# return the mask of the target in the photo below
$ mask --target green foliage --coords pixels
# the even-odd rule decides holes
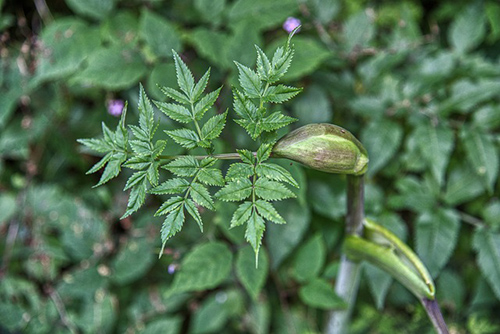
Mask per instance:
[[[176,274],[174,280],[170,289],[170,293],[177,293],[187,291],[200,291],[216,287],[226,279],[230,273],[233,255],[227,246],[221,242],[203,244],[194,249],[183,259],[179,273]]]
[[[251,202],[243,202],[232,217],[232,226],[247,225],[245,237],[255,250],[255,261],[259,258],[258,254],[265,227],[265,220],[281,224],[286,223],[270,202],[295,197],[294,193],[280,182],[285,182],[298,187],[290,172],[278,165],[264,162],[270,157],[272,144],[262,144],[255,154],[246,150],[237,151],[242,162],[229,167],[226,184],[220,170],[213,165],[217,162],[213,141],[219,137],[225,125],[228,111],[205,119],[205,114],[216,102],[222,87],[203,96],[209,81],[210,69],[196,82],[190,69],[176,52],[172,50],[179,90],[168,87],[161,87],[162,92],[176,103],[155,101],[155,105],[169,118],[183,124],[193,123],[193,129],[183,127],[164,131],[173,141],[185,149],[204,148],[209,155],[201,158],[194,156],[162,157],[167,141],[154,139],[159,124],[155,119],[153,107],[141,84],[138,104],[139,116],[139,126],[129,125],[134,137],[129,143],[125,122],[126,108],[114,134],[103,124],[103,139],[80,139],[80,143],[95,151],[106,154],[88,173],[93,173],[107,165],[97,186],[102,185],[118,175],[122,165],[137,171],[128,179],[125,190],[131,189],[127,209],[121,220],[137,211],[145,202],[147,192],[158,195],[182,195],[171,197],[160,206],[155,215],[166,215],[160,233],[162,242],[161,257],[167,241],[182,229],[188,213],[204,232],[200,208],[215,211],[214,200],[206,186],[222,186],[214,196],[223,201],[242,201],[251,197]],[[246,119],[247,132],[251,127],[254,140],[264,131],[270,132],[289,124],[293,119],[276,111],[267,117],[264,102],[282,103],[299,93],[300,89],[282,85],[270,86],[285,74],[294,53],[290,43],[292,32],[285,46],[277,49],[271,62],[257,46],[259,74],[236,62],[243,93],[235,89],[235,95],[242,99],[235,101],[235,111],[246,106],[253,110],[252,117]],[[159,170],[161,166],[180,178],[173,178],[159,184]],[[254,98],[260,98],[259,110],[250,100]],[[145,15],[145,20],[158,20],[152,16]],[[266,81],[266,87],[262,89],[261,81]],[[206,120],[200,128],[200,120]],[[167,163],[162,160],[174,160]]]
[[[499,78],[500,5],[492,0],[423,2],[411,0],[397,2],[329,0],[181,1],[164,2],[73,0],[32,4],[0,0],[1,55],[0,86],[0,227],[1,239],[0,332],[45,333],[135,333],[319,333],[335,298],[333,288],[340,256],[346,207],[345,178],[313,171],[288,161],[256,154],[263,144],[269,144],[297,126],[319,122],[339,124],[353,133],[369,151],[370,162],[365,184],[365,213],[406,240],[423,258],[436,279],[437,295],[451,331],[478,333],[499,333],[498,240],[500,207],[498,174],[500,138]],[[350,332],[427,333],[431,327],[420,304],[388,275],[373,267],[364,266]],[[301,19],[302,27],[289,44],[282,26],[289,15]],[[125,122],[106,112],[110,101],[129,101]],[[239,151],[234,162],[222,159],[219,154]],[[259,248],[257,269],[254,254],[246,238]]]
[[[346,306],[345,302],[339,297],[335,293],[332,286],[324,280],[320,279],[316,279],[301,288],[299,292],[299,296],[304,303],[308,305],[316,308],[328,310],[345,308]]]
[[[249,246],[241,249],[238,253],[235,265],[237,276],[251,297],[255,300],[257,300],[260,292],[267,279],[269,263],[267,255],[265,252],[260,252],[258,261],[259,265],[257,269],[255,266],[255,256]]]

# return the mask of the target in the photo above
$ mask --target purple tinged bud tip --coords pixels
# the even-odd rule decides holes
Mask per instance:
[[[288,17],[284,23],[283,25],[283,29],[289,33],[290,33],[301,24],[301,20],[293,17]]]
[[[124,107],[124,101],[119,99],[112,99],[107,101],[107,107],[108,113],[112,115],[117,117],[121,115]]]

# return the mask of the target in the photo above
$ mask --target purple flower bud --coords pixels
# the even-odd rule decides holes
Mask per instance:
[[[169,274],[173,274],[174,273],[176,269],[176,265],[175,264],[171,264],[169,265],[167,270]]]
[[[283,25],[283,29],[289,33],[290,33],[301,24],[301,20],[293,17],[288,17],[284,23]]]
[[[119,99],[110,99],[112,100],[108,100],[107,105],[108,113],[112,115],[117,117],[121,115],[124,107],[124,101]]]

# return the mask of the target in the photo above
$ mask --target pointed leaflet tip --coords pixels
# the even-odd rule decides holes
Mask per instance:
[[[301,27],[301,25],[299,25],[294,29],[293,29],[291,33],[290,33],[287,41],[286,48],[288,49],[289,46],[292,38],[300,29]]]
[[[177,52],[173,51],[173,56],[176,70],[177,80],[179,87],[189,98],[190,102],[193,102],[194,78],[191,72],[188,67],[177,53]]]

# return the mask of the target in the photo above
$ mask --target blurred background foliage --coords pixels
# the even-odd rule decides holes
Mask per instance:
[[[251,249],[243,240],[243,228],[228,229],[233,204],[220,204],[216,214],[207,212],[204,235],[191,220],[167,245],[166,255],[158,260],[160,219],[154,218],[155,198],[149,200],[151,210],[145,209],[120,222],[128,197],[122,190],[125,177],[93,190],[100,175],[84,175],[97,158],[83,153],[75,139],[98,135],[102,120],[112,128],[119,120],[107,112],[106,104],[113,99],[129,100],[129,122],[137,118],[138,85],[141,81],[152,99],[165,99],[155,84],[176,86],[171,49],[179,52],[198,78],[211,66],[212,76],[209,89],[225,85],[215,108],[221,113],[232,104],[230,85],[237,82],[234,60],[251,67],[255,63],[255,43],[270,53],[287,38],[281,24],[290,16],[301,19],[303,27],[294,40],[296,55],[285,81],[305,89],[297,98],[285,105],[285,110],[299,119],[298,125],[329,121],[351,130],[367,147],[371,160],[367,177],[366,214],[396,233],[415,249],[436,279],[439,299],[447,321],[455,333],[500,333],[500,185],[498,181],[500,134],[500,3],[492,0],[479,1],[269,0],[53,0],[16,1],[0,0],[0,28],[0,249],[1,253],[0,332],[19,333],[321,333],[328,310],[341,306],[332,286],[339,261],[346,201],[344,177],[310,171],[283,161],[301,184],[297,199],[278,205],[288,225],[268,225],[257,271]],[[351,328],[352,333],[423,333],[432,331],[422,308],[408,292],[379,269],[366,265]],[[255,148],[247,135],[234,122],[230,122],[217,146],[219,152],[232,152],[237,148]],[[182,153],[182,149],[169,141],[168,154]],[[175,126],[163,117],[161,127],[168,129]]]

